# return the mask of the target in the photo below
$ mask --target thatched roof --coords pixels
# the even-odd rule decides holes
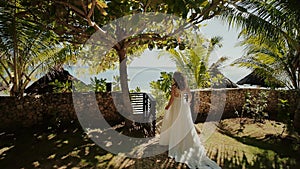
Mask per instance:
[[[237,82],[238,85],[245,85],[243,84],[255,85],[263,87],[284,87],[284,85],[282,84],[277,80],[273,78],[271,79],[272,83],[272,85],[268,84],[265,76],[263,76],[260,74],[258,69],[256,69],[249,74]]]
[[[216,82],[212,84],[212,88],[238,88],[237,84],[236,84],[230,80],[230,79],[223,75],[217,67],[218,66],[212,65],[209,71],[209,72],[211,76],[211,78],[214,78],[219,79],[218,82]]]
[[[55,85],[50,85],[50,83],[55,81],[56,79],[60,82],[65,83],[68,81],[68,82],[72,83],[72,81],[76,81],[84,84],[83,82],[79,80],[74,77],[67,71],[63,69],[58,69],[60,70],[54,69],[53,69],[36,81],[31,85],[25,89],[25,93],[29,95],[36,94],[42,94],[49,93],[53,93]]]

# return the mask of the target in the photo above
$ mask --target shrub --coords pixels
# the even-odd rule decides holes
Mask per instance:
[[[150,82],[151,90],[151,94],[155,97],[156,101],[157,117],[158,118],[164,114],[164,109],[168,100],[170,97],[172,81],[172,77],[173,73],[171,72],[168,73],[164,72],[159,73],[161,74],[160,79],[159,79],[156,81],[154,81]]]
[[[246,99],[244,105],[243,104],[242,115],[240,116],[246,115],[251,117],[254,118],[254,122],[263,122],[265,118],[269,117],[268,116],[268,114],[265,110],[268,104],[267,103],[268,92],[260,92],[257,97],[254,97],[249,93],[246,94]]]
[[[281,134],[282,135],[285,131],[286,129],[288,132],[292,132],[293,130],[293,120],[292,120],[293,118],[290,110],[290,106],[288,102],[288,100],[282,99],[279,98],[278,101],[279,101],[278,106],[279,111],[278,116],[278,118],[282,120],[282,121],[285,125],[284,129]]]

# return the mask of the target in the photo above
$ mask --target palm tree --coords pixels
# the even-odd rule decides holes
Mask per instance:
[[[232,4],[231,4],[230,8],[222,14],[222,18],[228,21],[231,25],[235,24],[242,27],[244,31],[240,34],[246,39],[242,44],[247,46],[248,54],[253,56],[254,53],[266,53],[264,56],[268,55],[277,60],[277,68],[280,68],[281,70],[276,69],[278,74],[281,74],[277,71],[284,72],[287,77],[288,75],[288,81],[284,80],[286,85],[290,88],[296,89],[300,89],[300,30],[298,24],[300,21],[299,2],[296,0],[270,0],[266,1],[252,0],[248,0]],[[248,62],[255,62],[259,59],[263,59],[262,56],[256,58],[248,56],[247,59]],[[269,66],[263,69],[270,73],[271,67]],[[273,63],[273,70],[275,70],[275,66]],[[258,63],[253,67],[253,68],[257,67]],[[262,48],[258,49],[260,45]],[[264,65],[267,66],[268,62]],[[247,67],[250,67],[248,63]]]
[[[291,57],[289,57],[289,50],[285,41],[277,42],[272,41],[268,40],[264,40],[264,44],[260,44],[262,40],[261,35],[250,36],[246,35],[244,40],[239,44],[246,47],[246,54],[242,57],[234,61],[233,65],[237,65],[249,68],[254,70],[266,79],[266,83],[270,86],[275,86],[278,84],[282,84],[286,87],[291,89],[295,88],[295,89],[299,88],[299,79],[295,76],[297,73],[296,69],[291,63]],[[294,83],[292,81],[298,81],[298,82]],[[296,77],[296,79],[293,78]]]
[[[59,43],[55,38],[55,34],[50,31],[46,31],[38,25],[32,22],[29,22],[26,18],[21,15],[23,11],[22,6],[16,1],[13,2],[9,1],[0,5],[0,63],[1,67],[0,72],[0,79],[6,86],[10,86],[10,95],[15,96],[22,97],[25,89],[31,80],[32,80],[40,73],[45,71],[51,67],[61,67],[63,62],[66,60],[72,50],[71,46],[65,45],[63,43]]]
[[[195,40],[194,45],[192,43],[191,47],[183,51],[179,51],[175,49],[171,49],[167,52],[171,54],[172,59],[176,64],[177,70],[183,72],[187,77],[189,84],[191,88],[205,88],[211,86],[211,76],[209,70],[210,69],[209,60],[213,51],[218,47],[222,47],[221,40],[222,42],[222,37],[214,37],[209,40],[204,38],[204,37],[200,35],[193,39]],[[218,66],[228,58],[222,56],[217,62]]]

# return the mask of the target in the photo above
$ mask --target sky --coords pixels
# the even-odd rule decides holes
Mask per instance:
[[[204,22],[205,26],[204,25],[201,29],[202,34],[206,37],[209,38],[216,36],[220,36],[223,37],[223,47],[216,50],[212,55],[210,63],[212,63],[222,56],[228,57],[228,61],[224,63],[224,66],[220,70],[223,74],[234,82],[236,82],[241,79],[245,76],[251,71],[244,68],[233,67],[229,65],[236,59],[242,56],[244,52],[242,47],[237,46],[237,43],[242,39],[238,39],[238,35],[239,31],[237,28],[233,28],[229,29],[227,24],[217,19],[214,19],[209,21]],[[175,67],[175,65],[166,54],[159,59],[157,57],[160,52],[156,50],[151,50],[153,51],[146,50],[139,58],[135,58],[129,66],[130,67]]]

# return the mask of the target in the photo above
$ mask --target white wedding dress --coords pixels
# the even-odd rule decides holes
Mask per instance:
[[[188,167],[194,169],[196,168],[201,169],[220,169],[220,167],[213,161],[206,156],[206,151],[200,140],[195,128],[191,115],[189,103],[185,100],[183,92],[176,88],[174,93],[180,93],[178,97],[174,97],[174,100],[170,108],[166,110],[162,125],[159,143],[161,145],[168,145],[168,156],[175,159],[175,161],[187,164]]]

